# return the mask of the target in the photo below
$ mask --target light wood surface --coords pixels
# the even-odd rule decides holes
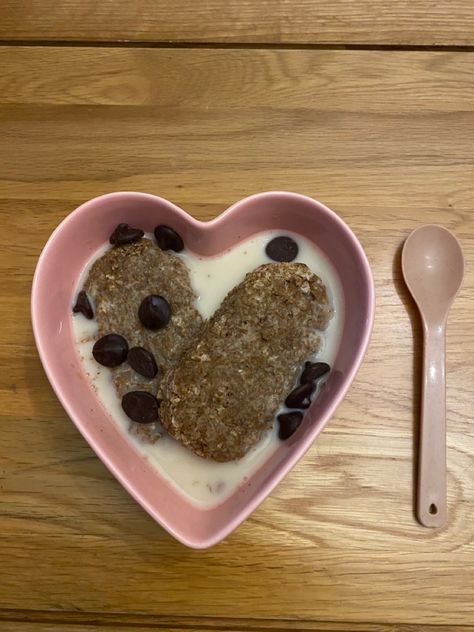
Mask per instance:
[[[472,416],[474,317],[472,306],[474,251],[474,55],[458,52],[167,49],[7,46],[0,49],[0,264],[2,290],[0,308],[0,630],[31,632],[152,629],[189,630],[322,630],[353,632],[473,632],[474,626],[474,435]],[[352,227],[367,252],[376,280],[377,312],[371,346],[352,388],[317,443],[264,504],[225,542],[205,552],[187,550],[160,529],[122,489],[88,447],[62,409],[47,382],[34,347],[29,317],[29,295],[34,267],[41,248],[56,224],[82,201],[105,192],[124,189],[148,191],[167,197],[201,219],[211,218],[245,194],[277,188],[306,193],[328,204]],[[413,455],[419,409],[420,325],[400,277],[399,259],[401,243],[414,227],[431,221],[451,228],[463,243],[467,263],[465,283],[451,313],[448,329],[448,526],[438,531],[421,528],[413,517]]]
[[[474,7],[471,0],[362,0],[183,0],[83,0],[3,0],[0,4],[0,40],[116,41],[149,42],[224,42],[308,44],[328,45],[470,45],[474,45]]]

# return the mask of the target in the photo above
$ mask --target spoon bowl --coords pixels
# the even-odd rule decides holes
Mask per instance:
[[[424,339],[422,397],[418,470],[417,517],[421,524],[428,527],[440,527],[445,523],[447,515],[446,498],[446,416],[445,393],[445,331],[448,312],[461,284],[464,272],[464,259],[460,243],[447,229],[436,225],[425,225],[413,231],[404,244],[402,255],[402,269],[405,281],[418,307],[422,319]]]
[[[422,318],[428,322],[440,324],[446,319],[450,307],[460,287],[464,272],[464,261],[461,247],[455,236],[445,228],[437,225],[425,225],[412,232],[405,242],[402,257],[402,265],[405,281],[420,311]]]

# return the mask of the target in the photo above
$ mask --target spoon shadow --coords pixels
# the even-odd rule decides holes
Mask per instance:
[[[408,290],[403,278],[401,260],[404,240],[398,247],[395,253],[392,269],[393,284],[408,314],[410,320],[412,331],[413,348],[412,359],[412,374],[413,378],[412,397],[412,435],[413,439],[412,444],[412,510],[415,520],[417,520],[416,516],[418,456],[419,451],[418,449],[420,430],[421,400],[423,349],[423,335],[421,323],[421,318],[416,304]]]

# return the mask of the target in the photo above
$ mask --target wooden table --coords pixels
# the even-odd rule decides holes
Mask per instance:
[[[0,261],[1,265],[0,632],[224,631],[305,630],[360,632],[474,632],[474,427],[473,423],[474,345],[474,6],[471,0],[291,0],[133,0],[3,0],[0,6]],[[46,380],[33,343],[29,313],[29,293],[36,260],[50,232],[63,217],[83,201],[108,191],[143,190],[167,197],[201,219],[210,218],[250,192],[282,188],[302,192],[326,202],[352,227],[366,250],[376,279],[377,313],[371,347],[356,380],[325,433],[269,499],[227,541],[204,553],[185,549],[158,527],[115,481],[68,420]],[[422,529],[413,517],[414,455],[419,408],[420,324],[400,277],[400,248],[409,231],[429,221],[451,228],[463,243],[467,264],[466,281],[450,315],[448,342],[448,418],[449,522],[441,531]]]

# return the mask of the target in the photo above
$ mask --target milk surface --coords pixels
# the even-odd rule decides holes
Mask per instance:
[[[120,400],[115,390],[109,370],[96,362],[92,355],[92,348],[97,336],[97,324],[95,320],[88,320],[81,314],[72,314],[74,341],[84,369],[98,398],[110,416],[138,452],[172,485],[193,504],[202,507],[211,507],[224,501],[258,469],[278,447],[277,424],[240,460],[227,463],[208,461],[196,455],[166,434],[154,444],[145,443],[128,432],[130,421],[122,409]],[[229,291],[243,280],[246,274],[263,264],[271,262],[265,252],[265,246],[273,238],[284,233],[280,231],[265,231],[252,237],[214,257],[202,257],[188,251],[173,255],[181,258],[188,268],[192,285],[197,297],[195,304],[204,319],[209,319]],[[330,262],[310,241],[300,235],[284,232],[298,242],[299,252],[295,262],[304,263],[324,281],[335,313],[326,331],[322,333],[323,344],[321,350],[310,359],[326,362],[332,366],[339,344],[344,318],[344,308],[339,280]],[[91,265],[111,246],[105,245],[96,252],[86,266],[74,292],[74,297],[82,287]]]

